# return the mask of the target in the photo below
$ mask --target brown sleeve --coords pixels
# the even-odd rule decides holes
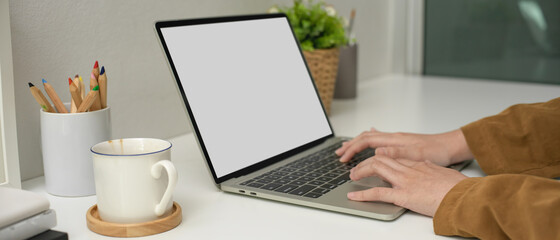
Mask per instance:
[[[544,103],[526,104],[513,105],[499,114],[476,121],[461,128],[470,149],[484,172],[488,174],[513,173],[520,173],[548,177],[560,177],[560,97]]]
[[[482,239],[560,239],[560,182],[550,179],[528,175],[514,174],[504,174],[478,178],[472,178],[466,179],[457,184],[444,198],[435,215],[433,221],[435,233],[439,235],[457,235],[465,237],[476,237]]]

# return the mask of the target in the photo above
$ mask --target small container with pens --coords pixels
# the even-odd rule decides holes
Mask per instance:
[[[68,78],[71,103],[63,104],[53,87],[43,79],[44,89],[54,105],[54,109],[40,90],[31,83],[29,85],[32,94],[41,107],[40,112],[41,134],[42,151],[46,189],[48,193],[59,196],[87,196],[95,194],[95,188],[92,157],[90,151],[91,145],[111,139],[111,132],[110,109],[107,105],[107,76],[103,66],[100,71],[97,60],[90,76],[90,87],[87,93],[82,78],[77,74],[74,79]]]
[[[356,12],[355,9],[352,9],[350,17],[350,21],[348,26],[346,30],[347,36],[349,40],[348,45],[344,46],[340,48],[338,71],[337,76],[334,94],[334,99],[349,99],[356,98],[357,94],[358,64],[358,45],[355,38],[353,29]]]

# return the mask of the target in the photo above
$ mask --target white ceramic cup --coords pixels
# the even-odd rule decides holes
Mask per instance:
[[[111,131],[110,108],[107,108],[91,112],[75,113],[51,113],[40,110],[41,138],[42,152],[44,172],[46,189],[48,193],[59,196],[71,196],[73,197],[95,195],[95,189],[92,158],[90,151],[91,146],[97,143],[111,139]],[[66,107],[70,108],[70,103],[66,103]]]
[[[91,149],[93,157],[95,184],[97,195],[97,205],[100,217],[104,221],[118,223],[138,223],[152,221],[171,213],[172,205],[172,194],[177,182],[177,171],[170,159],[171,143],[165,140],[145,138],[132,138],[107,141],[96,144]]]

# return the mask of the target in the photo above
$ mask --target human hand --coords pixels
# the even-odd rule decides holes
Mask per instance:
[[[355,181],[371,176],[376,176],[390,183],[393,188],[381,187],[376,187],[366,190],[348,193],[347,197],[351,200],[360,201],[379,201],[391,203],[408,209],[421,214],[433,217],[442,200],[449,191],[458,183],[468,177],[455,170],[439,166],[427,161],[420,162],[402,159],[395,160],[386,156],[374,156],[362,162],[351,170],[350,178]]]
[[[445,133],[437,134],[390,133],[380,132],[373,128],[369,131],[364,132],[350,141],[343,143],[342,147],[334,152],[341,157],[340,162],[347,162],[351,160],[354,155],[367,148],[376,148],[375,154],[386,156],[396,159],[402,158],[417,161],[423,161],[428,160],[440,166],[446,166],[473,158],[473,156],[469,149],[464,136],[460,129]]]

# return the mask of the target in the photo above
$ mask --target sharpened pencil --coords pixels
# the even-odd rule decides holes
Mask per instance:
[[[79,78],[79,74],[76,74],[74,78],[72,83],[78,88],[79,92],[81,92],[81,88]]]
[[[88,94],[78,109],[78,113],[83,112],[84,112],[90,108],[95,101],[97,99],[98,99],[99,86],[95,86]]]
[[[70,112],[72,113],[76,113],[79,106],[79,104],[78,106],[73,98],[71,98],[71,105]],[[77,80],[79,75],[77,74],[76,73],[74,80],[71,84],[74,84],[79,90],[79,81],[75,81]],[[68,79],[71,81],[71,78]]]
[[[76,109],[72,109],[71,112],[71,113],[75,113],[79,111],[78,110],[79,107],[82,103],[82,99],[80,95],[79,90],[70,78],[68,79],[69,83],[69,87],[72,99],[72,100],[76,105],[77,106]]]
[[[96,98],[91,106],[90,111],[95,111],[101,109],[101,102],[99,96],[99,94],[97,94],[97,98]],[[99,88],[97,80],[93,72],[90,77],[90,90],[93,90],[93,88],[97,87]],[[89,93],[88,94],[89,96]]]
[[[44,88],[51,100],[55,106],[55,107],[59,114],[60,113],[69,113],[60,99],[58,95],[52,86],[44,79],[42,79],[42,82],[44,86]]]
[[[46,98],[44,96],[40,90],[31,83],[30,82],[28,83],[31,93],[44,111],[49,112],[55,112],[53,108]]]
[[[85,86],[83,82],[83,80],[81,76],[79,76],[79,86],[81,87],[79,87],[81,95],[82,101],[85,97]]]
[[[100,74],[99,66],[98,65],[98,61],[96,61],[93,68],[92,72],[94,75],[96,79],[98,79]]]
[[[99,85],[100,89],[99,92],[101,104],[101,109],[103,109],[107,107],[107,77],[105,71],[104,66],[102,66],[98,80]]]

